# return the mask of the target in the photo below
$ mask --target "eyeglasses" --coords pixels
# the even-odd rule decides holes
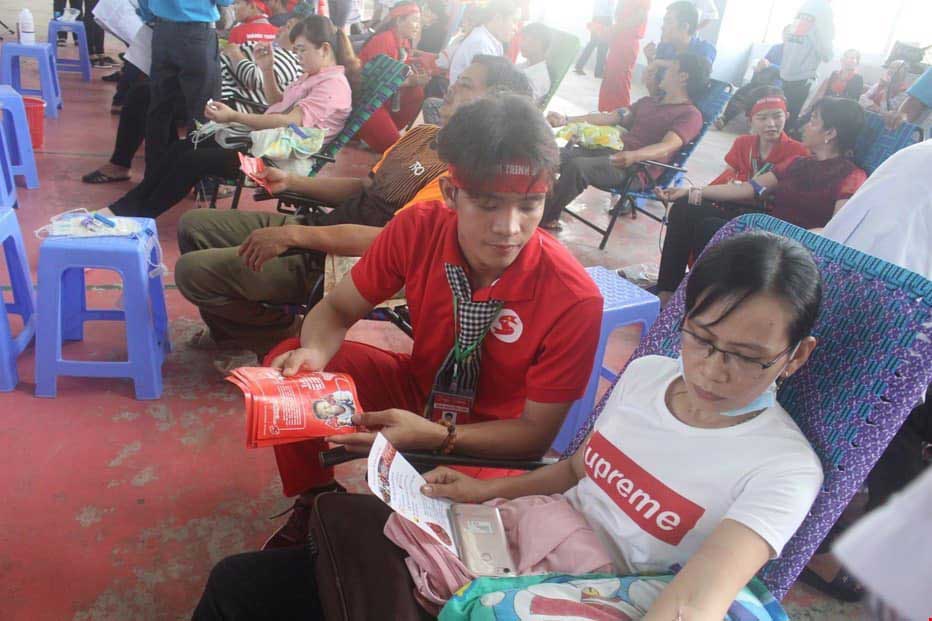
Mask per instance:
[[[698,335],[689,329],[681,322],[679,327],[682,337],[682,346],[684,353],[688,350],[698,353],[703,352],[706,359],[717,353],[721,354],[723,364],[734,372],[749,376],[760,376],[768,369],[775,365],[782,357],[795,350],[796,345],[790,345],[771,360],[766,362],[740,354],[718,348],[713,342]]]

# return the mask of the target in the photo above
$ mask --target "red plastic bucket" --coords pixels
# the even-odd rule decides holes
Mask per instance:
[[[23,100],[31,138],[33,149],[37,150],[42,148],[44,141],[44,123],[46,102],[41,98],[29,96],[24,96]]]

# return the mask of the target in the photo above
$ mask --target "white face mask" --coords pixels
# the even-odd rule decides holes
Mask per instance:
[[[107,218],[97,217],[86,209],[76,209],[53,216],[48,224],[36,230],[35,234],[37,238],[42,239],[49,236],[86,237],[108,236],[133,237],[139,235],[142,229],[138,221],[131,218],[113,217]]]

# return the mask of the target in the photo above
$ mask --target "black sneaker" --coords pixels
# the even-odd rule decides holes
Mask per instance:
[[[102,66],[117,67],[120,65],[116,61],[107,55],[99,56],[99,60]]]
[[[309,531],[309,520],[314,500],[319,493],[334,492],[346,493],[345,487],[335,482],[330,485],[314,489],[297,497],[292,507],[284,512],[269,519],[273,519],[291,512],[288,520],[272,534],[262,546],[262,550],[285,548],[303,545],[307,542]]]

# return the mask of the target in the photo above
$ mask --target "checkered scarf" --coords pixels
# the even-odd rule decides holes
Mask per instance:
[[[504,303],[500,300],[492,299],[481,302],[473,302],[471,288],[465,271],[462,266],[445,263],[444,266],[447,279],[451,290],[457,301],[457,321],[459,328],[458,338],[461,349],[467,349],[477,343],[487,332],[488,328],[500,313]],[[460,388],[475,390],[478,382],[481,353],[481,346],[477,346],[473,354],[464,361],[460,370]],[[443,368],[445,372],[452,372],[453,350],[446,358]],[[445,373],[444,377],[449,377],[449,373]]]

